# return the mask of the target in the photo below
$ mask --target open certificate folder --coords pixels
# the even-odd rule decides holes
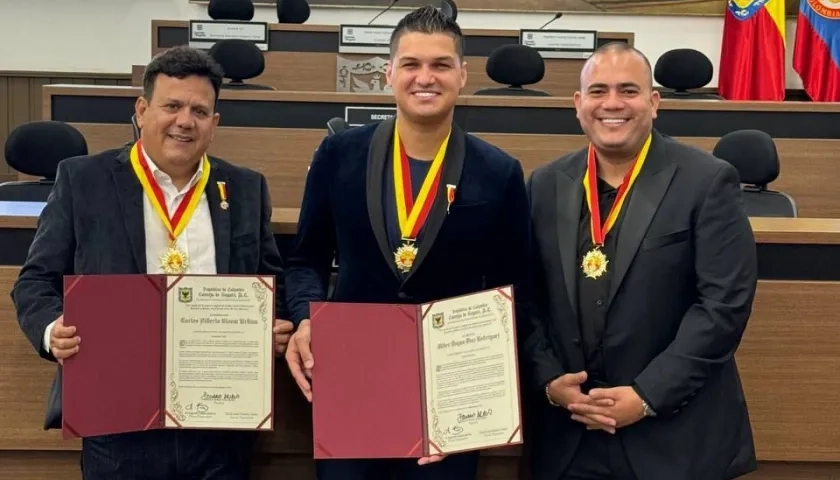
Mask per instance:
[[[340,303],[320,302],[311,304],[312,351],[315,364],[312,372],[314,451],[315,458],[385,458],[418,457],[514,445],[522,443],[515,318],[511,286],[418,305]]]

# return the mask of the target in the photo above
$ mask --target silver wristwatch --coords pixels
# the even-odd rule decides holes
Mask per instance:
[[[642,400],[643,408],[643,413],[644,417],[655,417],[656,413],[650,406],[646,401]]]

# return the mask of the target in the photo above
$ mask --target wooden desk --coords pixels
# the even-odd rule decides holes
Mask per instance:
[[[271,85],[279,90],[326,92],[336,92],[337,57],[361,61],[374,57],[387,60],[387,55],[359,54],[338,54],[339,40],[339,27],[335,25],[289,24],[270,24],[268,52],[265,52],[265,69],[262,75],[247,82]],[[486,76],[487,58],[494,49],[507,44],[517,44],[519,40],[519,30],[465,29],[463,33],[465,37],[465,57],[469,78],[463,94],[471,94],[480,89],[501,87]],[[541,82],[530,87],[546,91],[554,96],[571,96],[579,85],[579,73],[584,61],[580,59],[546,59],[545,64],[545,76]],[[152,20],[152,55],[171,47],[188,44],[188,21]],[[634,45],[634,34],[627,32],[598,32],[599,45],[613,41],[622,41]],[[132,85],[140,85],[144,65],[135,65],[132,69]]]
[[[775,103],[683,101],[671,100],[662,102],[655,124],[658,131],[710,152],[721,135],[737,129],[759,128],[774,137],[781,156],[781,176],[770,187],[790,193],[796,200],[802,217],[840,218],[840,196],[835,194],[836,152],[840,151],[840,123],[832,120],[840,110],[839,104],[787,102]],[[349,109],[360,106],[349,114],[355,122],[370,122],[371,113],[391,114],[394,100],[387,96],[301,92],[222,92],[220,103],[221,121],[210,153],[260,171],[268,177],[274,206],[299,208],[306,173],[313,153],[326,134],[326,121],[334,117],[345,118]],[[571,99],[462,96],[456,108],[455,121],[473,134],[502,148],[521,161],[527,174],[535,167],[588,144],[579,126]],[[85,133],[91,153],[115,147],[133,139],[129,122],[140,88],[70,85],[44,86],[43,118],[69,122]]]
[[[746,480],[823,480],[840,476],[840,412],[835,407],[840,401],[840,378],[835,373],[840,367],[840,323],[833,320],[840,306],[840,268],[831,268],[831,277],[819,278],[821,274],[793,278],[761,276],[753,315],[737,355],[751,416],[761,469]],[[3,472],[23,480],[78,478],[78,441],[62,441],[58,432],[41,430],[46,396],[55,366],[40,359],[18,328],[9,293],[20,267],[4,266],[0,268],[0,337],[6,339],[6,349],[0,359],[0,464]],[[312,478],[310,408],[298,393],[283,363],[278,361],[277,402],[278,422],[274,433],[263,436],[254,463],[255,479]],[[836,265],[840,258],[840,221],[821,219],[750,219],[759,242],[759,264],[764,272],[779,262],[814,266],[824,263]],[[521,478],[519,449],[488,452],[482,458],[479,480],[508,480]],[[272,222],[278,238],[294,234],[297,215],[296,209],[274,209]],[[0,243],[7,246],[7,236],[12,229],[34,229],[34,220],[0,216]],[[782,257],[769,255],[765,247],[783,247],[788,249]]]

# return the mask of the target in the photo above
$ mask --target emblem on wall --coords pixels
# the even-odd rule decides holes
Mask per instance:
[[[352,59],[337,55],[337,65],[336,92],[343,92],[381,94],[390,94],[392,90],[387,84],[386,77],[386,71],[387,59],[378,56],[362,59]]]

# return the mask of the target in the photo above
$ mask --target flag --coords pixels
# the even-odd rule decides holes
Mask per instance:
[[[833,102],[840,101],[840,44],[840,4],[836,4],[831,0],[800,0],[800,7],[798,16],[793,58],[793,67],[802,80],[806,92],[813,101],[824,102]]]
[[[750,100],[783,101],[785,97],[785,7],[784,0],[729,0],[725,14],[718,85],[719,95],[728,100]]]

